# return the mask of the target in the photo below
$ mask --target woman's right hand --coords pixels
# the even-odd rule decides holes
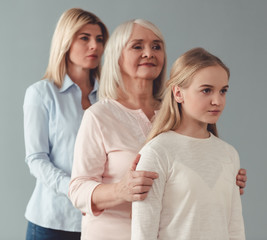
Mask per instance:
[[[156,172],[142,171],[136,171],[136,168],[138,163],[141,156],[139,153],[136,158],[133,162],[131,167],[120,182],[118,182],[115,188],[116,194],[118,194],[118,197],[128,202],[139,201],[144,200],[147,196],[150,189],[153,183],[154,179],[158,178],[158,174]]]

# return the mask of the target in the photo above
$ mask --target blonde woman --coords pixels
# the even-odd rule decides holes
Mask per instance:
[[[191,239],[220,240],[231,239],[240,240],[245,239],[244,227],[239,189],[236,185],[236,176],[240,165],[238,153],[231,145],[218,138],[216,123],[224,109],[226,96],[229,85],[229,70],[220,59],[201,48],[197,48],[184,53],[173,65],[161,109],[158,113],[146,144],[140,152],[141,157],[136,170],[143,171],[155,171],[160,175],[154,182],[145,200],[141,202],[134,202],[132,213],[132,240],[179,239]]]
[[[108,35],[108,30],[102,21],[92,13],[81,9],[73,8],[63,13],[57,24],[52,41],[49,63],[43,80],[32,85],[27,89],[24,102],[24,125],[26,156],[26,161],[32,174],[36,179],[36,186],[27,207],[25,215],[28,223],[26,240],[39,240],[80,239],[81,223],[81,212],[73,207],[68,197],[68,189],[72,166],[74,145],[78,129],[85,109],[97,101],[98,80],[100,76],[100,61]]]

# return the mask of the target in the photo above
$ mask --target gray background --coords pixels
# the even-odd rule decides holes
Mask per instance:
[[[241,166],[248,170],[248,181],[245,194],[242,198],[247,240],[267,240],[267,225],[266,215],[267,211],[266,174],[267,167],[265,154],[267,131],[266,125],[267,119],[266,107],[267,99],[266,95],[267,87],[266,79],[267,33],[267,1],[263,0],[161,0],[137,0],[133,1],[121,0],[48,0],[44,1],[36,0],[1,0],[0,5],[0,70],[1,82],[0,95],[1,113],[0,124],[1,132],[0,205],[0,240],[10,240],[25,239],[26,222],[24,215],[25,208],[35,184],[35,180],[30,174],[24,160],[23,119],[22,106],[26,87],[40,79],[44,74],[48,61],[51,38],[58,18],[64,11],[72,7],[80,7],[93,12],[103,20],[111,33],[117,25],[126,20],[134,18],[143,18],[151,21],[157,25],[164,34],[167,46],[168,62],[168,74],[174,60],[185,51],[193,47],[201,46],[218,56],[229,66],[231,71],[230,88],[225,111],[218,124],[220,136],[236,147],[240,154]]]

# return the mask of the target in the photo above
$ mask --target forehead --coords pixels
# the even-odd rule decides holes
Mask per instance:
[[[129,41],[136,40],[148,40],[155,41],[153,40],[161,41],[160,39],[153,31],[138,24],[134,24],[133,27],[133,29],[129,39]]]
[[[222,86],[224,86],[228,84],[229,78],[228,80],[228,75],[225,69],[220,66],[216,65],[217,66],[211,66],[204,68],[200,70],[193,76],[191,84],[202,85]]]
[[[78,30],[77,34],[86,33],[90,33],[90,34],[94,33],[98,35],[102,35],[102,32],[100,26],[97,24],[85,24],[85,25],[81,27],[79,31]]]

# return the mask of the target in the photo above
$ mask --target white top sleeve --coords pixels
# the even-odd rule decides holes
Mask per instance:
[[[159,227],[161,211],[162,209],[162,200],[164,192],[165,186],[166,181],[168,177],[167,175],[166,168],[163,164],[156,152],[148,146],[142,149],[141,154],[141,160],[137,166],[137,170],[153,171],[159,173],[159,178],[155,179],[152,187],[145,201],[141,201],[133,202],[132,215],[132,240],[153,240],[157,239]]]
[[[245,239],[244,230],[244,224],[242,214],[242,204],[240,199],[240,195],[239,188],[235,183],[233,186],[232,202],[231,209],[231,216],[229,224],[229,236],[230,240],[238,240]],[[235,169],[235,176],[236,174],[240,168],[240,161],[238,153],[235,151],[234,161]]]

